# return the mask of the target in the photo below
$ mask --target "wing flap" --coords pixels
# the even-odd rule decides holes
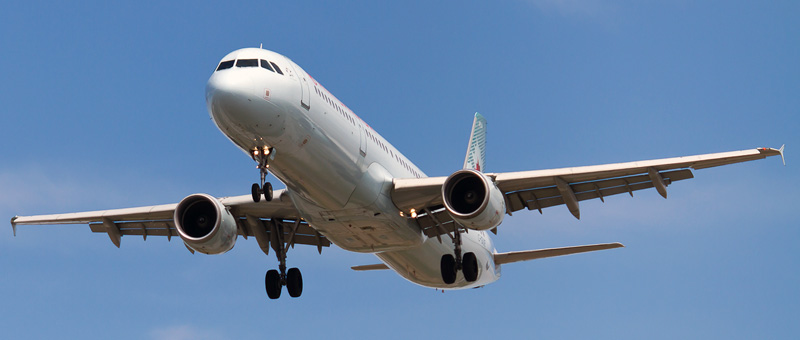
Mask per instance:
[[[649,175],[638,175],[604,180],[570,184],[578,201],[606,197],[626,193],[630,194],[634,191],[642,190],[655,187]],[[525,208],[529,210],[540,210],[544,208],[565,204],[560,192],[555,185],[550,187],[532,189],[506,193],[509,203],[508,209],[513,212]],[[687,169],[659,173],[668,186],[671,182],[693,178],[692,171]]]
[[[146,239],[147,236],[165,236],[169,239],[174,236],[179,236],[173,220],[155,220],[153,221],[141,221],[115,222],[114,225],[119,229],[119,235],[124,236],[128,235],[135,236],[141,236]],[[317,236],[314,229],[310,227],[307,223],[301,221],[291,243],[327,247],[331,245],[330,241],[323,236]],[[92,232],[99,233],[108,233],[108,228],[102,223],[90,223],[89,225]],[[242,225],[246,225],[244,218],[239,218],[240,224],[239,235],[246,236],[255,236],[255,232],[249,228],[245,229],[240,228]],[[290,228],[284,228],[283,232],[284,236],[283,239],[288,240],[291,233]],[[290,225],[294,222],[282,220],[283,225]],[[264,231],[269,238],[270,230],[264,227]],[[269,224],[262,223],[261,227]],[[262,221],[269,221],[269,219],[262,219]]]
[[[606,244],[601,244],[578,246],[545,249],[524,251],[520,251],[494,254],[494,259],[496,265],[539,259],[543,258],[560,256],[580,253],[618,248],[625,246],[619,243],[608,243]]]
[[[455,223],[450,214],[441,206],[436,209],[431,209],[417,216],[417,221],[423,232],[429,237],[436,237],[448,233],[452,234],[456,229]]]

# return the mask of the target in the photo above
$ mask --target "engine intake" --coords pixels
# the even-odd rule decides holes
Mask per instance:
[[[446,179],[442,188],[442,195],[445,207],[453,219],[467,228],[478,230],[487,230],[497,227],[502,221],[506,212],[504,196],[493,181],[484,174],[474,170],[461,170],[452,174]]]
[[[181,238],[188,247],[205,254],[220,254],[228,251],[233,248],[238,234],[235,218],[230,213],[216,198],[206,194],[193,194],[183,199],[177,206],[174,213],[174,222]]]

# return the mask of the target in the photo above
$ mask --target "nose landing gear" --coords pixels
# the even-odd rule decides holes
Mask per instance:
[[[260,202],[262,193],[266,201],[271,201],[273,197],[273,192],[271,183],[265,181],[265,179],[268,174],[268,169],[269,167],[268,162],[272,149],[268,147],[264,147],[260,149],[256,149],[252,151],[252,158],[258,162],[257,168],[260,170],[260,186],[258,183],[254,183],[251,187],[251,194],[254,202]]]

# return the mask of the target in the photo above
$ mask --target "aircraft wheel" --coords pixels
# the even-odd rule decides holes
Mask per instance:
[[[251,187],[251,193],[253,201],[257,203],[258,202],[260,202],[261,198],[261,190],[258,184],[257,183],[253,183]]]
[[[277,270],[268,270],[265,277],[265,282],[266,290],[267,294],[270,299],[278,299],[281,294],[281,288],[282,288],[280,280],[280,275]]]
[[[263,191],[265,198],[265,200],[269,202],[270,201],[273,199],[273,191],[272,186],[270,182],[266,182],[264,185]]]
[[[457,273],[456,264],[453,255],[447,254],[442,256],[440,264],[440,267],[442,275],[443,282],[446,284],[451,284],[455,282]]]
[[[294,298],[298,297],[302,294],[303,284],[301,272],[298,268],[290,268],[287,273],[286,283],[287,285],[287,290],[290,296]]]
[[[477,280],[478,276],[478,262],[476,256],[473,252],[469,252],[464,255],[462,262],[462,271],[466,280],[469,282],[473,282]]]

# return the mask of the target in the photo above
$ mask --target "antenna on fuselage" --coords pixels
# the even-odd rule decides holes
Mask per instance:
[[[259,48],[262,49],[263,49],[263,43],[261,43]]]

